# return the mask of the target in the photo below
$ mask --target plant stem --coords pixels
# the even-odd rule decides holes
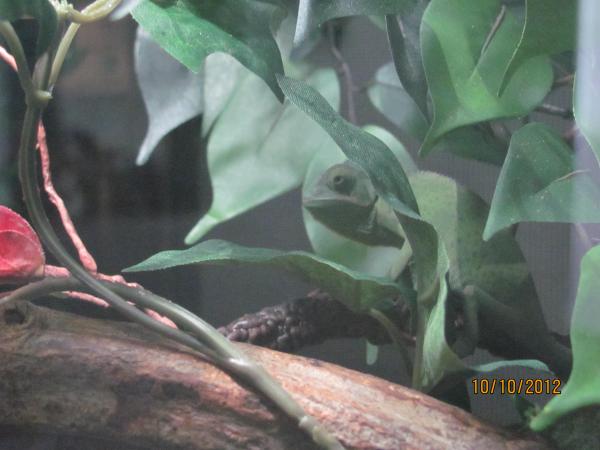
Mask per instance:
[[[66,58],[69,49],[82,23],[87,23],[99,20],[112,12],[121,2],[121,0],[98,0],[82,10],[81,13],[71,9],[64,14],[69,17],[75,13],[84,15],[87,17],[93,17],[93,20],[74,22],[69,25],[58,46],[49,78],[49,86],[52,87],[57,82],[58,76]]]
[[[92,290],[94,294],[103,298],[118,311],[130,320],[137,322],[157,332],[186,345],[190,345],[191,341],[187,339],[183,339],[180,333],[173,329],[154,320],[113,292],[94,278],[86,271],[66,252],[51,226],[45,214],[36,181],[35,143],[37,127],[42,109],[39,105],[32,105],[27,108],[24,122],[19,155],[19,172],[24,198],[32,224],[45,246],[56,258],[67,269],[78,279]]]
[[[40,106],[29,106],[26,113],[19,157],[20,176],[25,200],[31,221],[42,241],[55,258],[74,275],[89,292],[101,297],[125,317],[169,338],[207,354],[204,344],[199,346],[198,341],[190,336],[156,321],[145,314],[116,293],[127,286],[115,285],[108,286],[93,277],[74,260],[65,250],[51,227],[45,214],[35,179],[35,134],[41,113]],[[317,443],[328,449],[340,449],[344,447],[314,419],[307,415],[288,393],[259,366],[250,362],[246,356],[230,345],[223,336],[214,329],[207,330],[203,321],[201,328],[199,322],[192,320],[196,330],[202,328],[206,339],[210,340],[210,345],[215,345],[218,355],[223,356],[215,361],[242,377],[258,390],[266,395],[287,414],[298,420],[298,426],[308,432]],[[176,316],[191,321],[189,313],[182,315],[182,309],[173,303],[162,300],[154,302],[150,308],[172,319]],[[146,292],[146,297],[156,300],[158,296],[151,296]],[[214,352],[207,352],[214,358]]]
[[[412,367],[412,363],[408,348],[409,346],[413,346],[415,342],[412,336],[404,333],[382,312],[374,308],[369,311],[369,315],[379,322],[380,325],[385,329],[393,343],[400,353],[407,373],[411,373]]]
[[[52,66],[49,82],[50,87],[54,86],[57,80],[67,55],[69,49],[73,41],[76,34],[80,27],[80,25],[75,23],[71,23],[67,29],[57,49],[55,57]]]
[[[336,450],[343,449],[340,443],[300,407],[286,391],[261,367],[247,359],[245,355],[227,341],[218,331],[180,307],[147,291],[138,292],[137,297],[153,304],[152,309],[170,317],[176,317],[198,332],[207,343],[208,347],[186,333],[158,322],[145,314],[120,296],[116,287],[99,281],[89,273],[65,250],[53,229],[45,213],[37,182],[36,157],[36,144],[37,132],[43,110],[50,96],[47,91],[56,77],[69,46],[77,30],[72,24],[69,42],[55,42],[45,56],[46,60],[38,62],[37,71],[38,78],[36,87],[28,70],[18,38],[10,26],[3,22],[2,32],[16,54],[19,77],[27,96],[27,107],[23,125],[19,150],[19,175],[24,199],[32,225],[47,249],[89,292],[104,299],[123,316],[175,341],[200,351],[241,377],[269,398],[287,414],[298,420],[298,426],[310,434],[314,441],[325,449]],[[62,49],[60,62],[52,57],[56,48]],[[24,291],[18,290],[1,302],[7,302]],[[100,0],[87,8],[110,2]],[[48,95],[37,95],[41,92]]]
[[[423,362],[424,340],[429,313],[428,309],[418,305],[417,308],[417,323],[415,348],[412,378],[412,386],[414,389],[421,390],[422,386],[422,382],[421,378],[423,370]]]
[[[166,316],[200,339],[202,343],[180,330],[172,329],[168,336],[181,343],[197,350],[208,356],[218,365],[241,378],[267,397],[287,415],[298,420],[299,426],[313,437],[316,443],[327,449],[334,450],[343,449],[340,443],[312,417],[306,414],[293,398],[259,365],[248,359],[233,343],[229,341],[210,325],[184,308],[142,288],[135,288],[118,283],[95,280],[107,289],[111,290],[133,301],[139,306],[151,309]],[[73,290],[96,294],[95,289],[72,277],[66,278],[48,278],[17,289],[8,296],[0,300],[0,306],[19,299],[30,300],[54,293]]]
[[[6,21],[0,21],[0,33],[5,39],[18,67],[17,74],[26,96],[26,100],[32,99],[36,94],[36,89],[33,83],[30,71],[27,62],[23,48],[18,36],[10,23]]]
[[[25,203],[33,226],[46,247],[75,278],[69,280],[77,284],[78,289],[102,297],[125,317],[177,342],[197,350],[231,372],[238,375],[274,402],[282,411],[298,421],[298,426],[309,434],[320,447],[332,450],[344,449],[340,443],[312,417],[306,414],[290,395],[261,367],[250,360],[215,329],[184,309],[147,291],[118,284],[111,284],[97,280],[75,261],[63,247],[46,217],[37,183],[35,150],[38,126],[43,110],[51,96],[47,89],[55,83],[67,52],[79,27],[77,24],[71,24],[64,39],[58,42],[59,35],[42,60],[38,61],[35,82],[30,73],[21,43],[9,22],[0,22],[0,32],[6,39],[16,60],[18,76],[26,95],[27,105],[23,126],[19,151],[19,174]],[[134,297],[140,305],[144,305],[173,319],[192,331],[201,341],[180,330],[169,327],[152,319],[120,296],[119,292],[123,295]],[[99,20],[117,6],[120,0],[99,0],[83,11],[89,13],[89,20]],[[2,300],[0,304],[53,287],[53,283],[47,279],[18,289]],[[55,48],[59,54],[53,59]],[[59,14],[60,21],[65,15]]]
[[[89,24],[101,20],[107,16],[120,4],[122,0],[97,0],[85,8],[81,12],[77,10],[70,4],[58,8],[58,15],[74,23],[81,24]]]
[[[348,121],[354,125],[358,125],[358,121],[355,103],[355,93],[357,90],[350,67],[339,49],[338,42],[337,42],[335,25],[330,22],[327,26],[327,30],[330,46],[330,50],[336,60],[338,67],[337,71],[344,85],[344,89],[346,96],[346,102],[348,118]]]

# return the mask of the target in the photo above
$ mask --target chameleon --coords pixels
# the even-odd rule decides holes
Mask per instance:
[[[488,241],[483,241],[482,236],[489,209],[485,201],[450,178],[433,172],[420,171],[408,177],[416,198],[421,217],[433,225],[445,247],[450,264],[447,276],[449,287],[449,304],[458,302],[463,311],[471,339],[475,341],[471,347],[463,345],[461,357],[473,351],[476,345],[506,359],[537,359],[545,363],[560,378],[568,377],[572,364],[571,350],[559,342],[547,327],[537,296],[534,283],[523,255],[512,230],[508,229],[499,232]],[[378,245],[405,248],[408,244],[401,226],[392,208],[378,196],[366,172],[356,164],[347,161],[331,167],[319,177],[315,183],[304,190],[303,205],[315,219],[332,230],[346,237],[370,246]],[[392,278],[401,277],[406,270],[410,270],[410,264],[401,264],[396,271],[391,273]]]

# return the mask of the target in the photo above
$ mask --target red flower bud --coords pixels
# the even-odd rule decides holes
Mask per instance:
[[[43,249],[36,233],[25,219],[7,207],[0,205],[0,284],[25,282],[31,279],[43,276],[45,260]]]

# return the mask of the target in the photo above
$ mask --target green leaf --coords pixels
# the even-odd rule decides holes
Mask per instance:
[[[396,14],[401,12],[411,5],[414,0],[354,0],[350,2],[343,0],[300,0],[298,11],[298,18],[296,32],[294,40],[296,44],[303,42],[310,34],[314,30],[322,24],[331,19],[342,17],[362,15],[371,16],[380,16],[388,14]]]
[[[131,11],[143,0],[122,0],[121,2],[110,15],[110,20],[115,21],[122,19],[131,13]]]
[[[148,116],[148,130],[139,150],[136,162],[139,165],[145,164],[162,138],[178,126],[201,113],[203,109],[203,79],[202,74],[195,74],[169,55],[140,27],[137,31],[134,54],[135,58],[135,71]]]
[[[571,376],[559,395],[555,396],[532,421],[530,425],[533,430],[540,431],[546,428],[562,416],[589,405],[596,405],[600,403],[600,341],[600,327],[598,327],[598,317],[600,317],[600,303],[597,298],[600,287],[600,247],[594,247],[582,258],[580,279],[572,318],[570,334],[574,360]]]
[[[538,55],[552,55],[574,49],[576,38],[577,6],[577,0],[526,0],[526,8],[525,21],[518,44],[506,69],[503,78],[503,82],[500,88],[500,94],[517,69],[527,60]]]
[[[498,231],[513,224],[525,221],[542,222],[563,222],[572,223],[600,221],[600,190],[586,170],[575,170],[575,154],[554,130],[543,124],[533,123],[523,127],[513,134],[507,157],[498,180],[483,238],[488,239]]]
[[[279,50],[271,32],[271,23],[275,16],[281,13],[281,8],[264,2],[237,0],[180,0],[162,5],[146,0],[135,8],[132,14],[136,21],[168,52],[192,71],[198,71],[207,55],[216,52],[224,52],[232,55],[245,66],[263,79],[279,99],[282,94],[276,82],[275,73],[283,73],[283,66]]]
[[[317,254],[337,263],[342,264],[354,270],[377,276],[390,277],[391,270],[398,259],[400,251],[396,248],[378,247],[367,246],[342,236],[336,233],[317,221],[308,211],[303,210],[303,217],[306,231],[313,249]],[[332,141],[330,146],[324,146],[314,157],[309,166],[303,185],[303,191],[309,191],[323,173],[332,165],[343,162],[347,158]],[[389,147],[399,160],[406,173],[410,174],[416,171],[416,166],[402,144],[392,135],[384,129],[374,126],[368,126],[363,129],[379,138]]]
[[[396,157],[405,173],[409,176],[418,171],[417,166],[412,157],[403,144],[389,131],[376,125],[364,125],[363,130],[374,136],[386,145]]]
[[[374,106],[393,123],[398,127],[403,134],[411,137],[420,143],[424,138],[427,132],[429,125],[426,117],[406,90],[405,90],[400,81],[393,63],[388,63],[377,70],[373,84],[369,87],[368,92],[369,97]]]
[[[190,244],[197,241],[215,226],[300,185],[313,155],[325,146],[332,145],[330,138],[313,122],[288,104],[281,104],[257,76],[241,68],[241,74],[233,95],[228,98],[225,109],[221,112],[213,127],[207,149],[208,167],[213,188],[213,202],[210,209],[186,236],[186,243]],[[308,83],[312,84],[330,101],[336,105],[339,101],[339,89],[336,75],[331,69],[315,70],[306,77]],[[212,90],[207,86],[205,92]]]
[[[598,106],[600,102],[600,84],[597,79],[600,72],[600,62],[597,57],[600,53],[600,15],[600,11],[591,4],[581,4],[579,28],[580,38],[578,44],[577,72],[573,94],[574,100],[574,112],[577,125],[591,147],[598,161],[600,162],[600,129],[597,125],[598,113]]]
[[[128,272],[153,271],[185,265],[196,264],[228,265],[237,264],[253,264],[278,267],[294,273],[310,283],[319,286],[344,303],[347,307],[356,312],[366,312],[381,299],[400,295],[398,285],[388,280],[359,273],[315,255],[300,251],[284,251],[261,248],[251,248],[220,240],[207,240],[187,249],[161,252],[138,264],[123,270]]]
[[[39,56],[48,48],[51,43],[53,38],[57,31],[58,20],[55,8],[48,0],[0,0],[0,20],[13,21],[24,18],[35,18],[38,22],[39,26],[37,43],[36,48],[36,52]]]
[[[506,66],[517,44],[520,32],[519,22],[510,10],[506,12],[496,31],[492,33],[493,25],[501,10],[500,0],[480,0],[476,2],[469,0],[432,0],[424,15],[421,30],[422,56],[434,110],[434,119],[420,151],[423,156],[430,152],[435,142],[446,133],[461,126],[499,118],[521,116],[528,113],[543,100],[551,87],[553,76],[548,58],[543,56],[530,59],[519,66],[500,98],[496,95],[502,81],[502,72],[497,68]]]
[[[209,55],[206,59],[204,65],[204,77],[205,81],[204,98],[204,112],[202,118],[202,135],[206,136],[221,113],[225,108],[232,97],[241,78],[246,76],[246,69],[228,54],[219,52]],[[275,36],[284,62],[284,70],[297,73],[298,69],[293,62],[298,60],[292,54],[310,51],[310,43],[300,48],[292,48],[293,35],[295,28],[295,16],[291,14],[280,24]]]
[[[398,127],[403,135],[409,136],[421,143],[425,137],[429,123],[416,104],[403,87],[391,62],[377,69],[374,82],[367,92],[372,103],[384,116]],[[431,152],[447,151],[468,159],[472,159],[496,165],[502,165],[508,147],[487,131],[482,124],[460,127],[443,136],[433,148]]]
[[[448,288],[447,283],[441,283],[440,290],[436,303],[429,314],[420,311],[426,316],[421,319],[426,321],[422,355],[423,353],[423,366],[420,382],[426,392],[431,389],[437,384],[448,374],[453,374],[457,375],[467,370],[467,366],[462,362],[458,356],[447,343],[445,330],[446,320],[446,302],[448,294]]]
[[[582,63],[583,67],[578,70],[574,85],[574,94],[573,105],[575,121],[593,152],[597,161],[600,162],[600,129],[597,124],[598,105],[600,101],[600,84],[593,80],[597,77],[598,69],[598,62],[592,59]],[[598,41],[600,43],[600,37]]]
[[[435,227],[445,248],[449,261],[448,283],[451,290],[456,293],[463,293],[466,286],[477,286],[477,290],[489,293],[493,298],[488,302],[486,297],[472,295],[462,303],[464,312],[471,305],[475,310],[480,329],[484,329],[485,333],[479,332],[479,338],[486,336],[497,337],[501,345],[505,345],[506,339],[511,339],[520,345],[527,345],[533,351],[538,348],[538,341],[545,343],[550,337],[527,265],[518,245],[510,231],[501,232],[488,242],[482,242],[482,234],[489,209],[484,201],[449,178],[432,172],[420,172],[410,177],[411,185],[418,200],[422,217]],[[446,297],[442,297],[437,303],[428,320],[424,349],[426,367],[430,368],[431,383],[439,381],[443,369],[462,370],[457,357],[448,344],[454,345],[454,339],[448,342]],[[479,343],[492,351],[496,350],[497,344],[486,340]],[[497,310],[510,312],[502,315],[497,314]]]
[[[385,16],[368,16],[369,20],[374,26],[380,30],[385,32],[387,28]]]
[[[379,346],[372,344],[368,341],[365,341],[366,345],[366,364],[370,366],[374,365],[377,361],[379,354]]]
[[[423,116],[427,117],[428,112],[427,105],[427,85],[422,60],[419,33],[422,17],[428,2],[424,0],[416,0],[413,7],[400,16],[387,15],[386,20],[388,38],[395,68],[401,83],[417,105]]]
[[[487,373],[495,371],[503,368],[510,367],[522,367],[538,371],[544,371],[548,372],[550,370],[546,364],[540,361],[536,360],[503,360],[501,361],[496,361],[488,363],[472,366],[471,369],[476,372],[481,373]]]
[[[440,152],[444,151],[452,153],[463,158],[470,159],[498,166],[503,164],[507,151],[507,145],[493,135],[488,124],[476,124],[455,129],[444,135],[432,148],[432,152]]]
[[[545,328],[544,321],[525,259],[511,231],[507,230],[497,234],[489,241],[482,241],[482,235],[488,213],[488,206],[481,198],[458,184],[450,178],[431,172],[421,172],[411,177],[411,184],[419,201],[422,217],[435,226],[445,246],[450,263],[449,276],[450,289],[460,292],[467,286],[471,285],[493,296],[494,300],[518,312],[518,316],[525,316],[532,328],[534,323]]]
[[[240,79],[247,76],[247,69],[234,58],[227,54],[223,53],[215,53],[208,56],[205,61],[204,68],[204,110],[202,118],[202,136],[206,137],[219,116],[224,110],[236,91],[236,88]],[[266,93],[270,97],[272,93]]]
[[[440,299],[429,316],[426,330],[424,346],[424,379],[423,384],[427,390],[431,389],[446,376],[454,378],[464,378],[476,376],[480,374],[488,374],[504,367],[518,367],[541,371],[549,371],[548,365],[538,360],[503,360],[485,364],[475,365],[468,364],[462,361],[447,343],[445,333],[446,313],[445,300]]]

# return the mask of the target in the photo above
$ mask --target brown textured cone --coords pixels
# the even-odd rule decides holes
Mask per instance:
[[[264,399],[243,387],[226,374],[182,347],[167,342],[132,324],[92,320],[33,306],[26,302],[0,308],[0,426],[37,427],[46,431],[104,438],[116,442],[143,445],[149,448],[228,449],[306,449],[314,447],[294,424]],[[314,360],[245,345],[244,350],[267,369],[297,400],[307,411],[317,417],[350,449],[538,449],[547,448],[543,442],[534,437],[524,437],[486,425],[467,413],[409,389],[366,375]]]
[[[232,341],[249,343],[287,352],[294,352],[305,346],[317,344],[333,338],[366,338],[374,344],[385,344],[390,342],[388,335],[378,322],[370,316],[355,313],[323,291],[316,290],[301,298],[289,302],[267,307],[255,313],[246,314],[218,330]],[[408,309],[396,315],[396,321],[402,329],[408,328]]]

